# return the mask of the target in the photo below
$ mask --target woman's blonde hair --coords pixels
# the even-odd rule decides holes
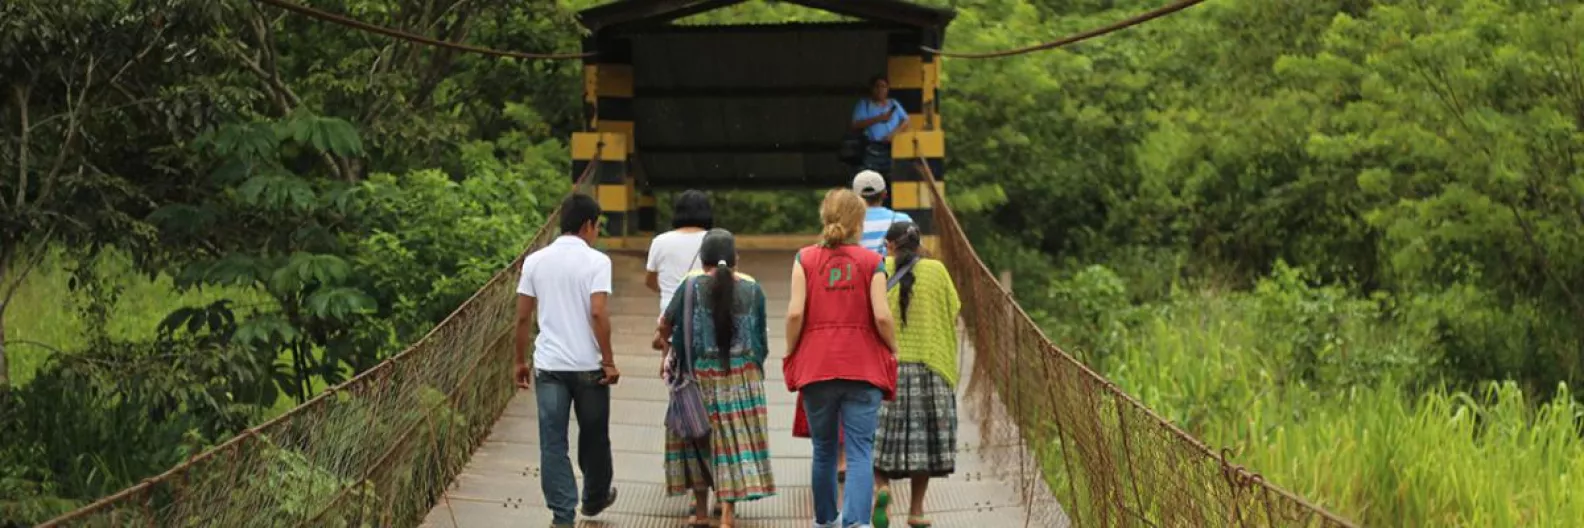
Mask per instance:
[[[823,226],[821,237],[824,244],[830,246],[855,243],[861,235],[867,207],[864,201],[850,189],[836,187],[827,193],[820,209],[820,215]]]

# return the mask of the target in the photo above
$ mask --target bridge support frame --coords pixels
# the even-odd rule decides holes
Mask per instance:
[[[628,155],[622,147],[628,140],[623,134],[578,132],[572,135],[572,157],[571,178],[575,182],[598,156],[599,162],[590,178],[595,197],[601,207],[604,219],[603,236],[620,237],[637,232],[638,203],[633,180],[629,173]]]
[[[909,113],[910,129],[893,137],[892,150],[893,163],[889,181],[892,209],[908,214],[925,234],[924,245],[931,250],[938,250],[938,244],[933,215],[934,199],[927,185],[929,180],[916,163],[920,158],[924,159],[937,182],[941,196],[945,196],[945,136],[941,124],[937,96],[940,79],[941,58],[921,51],[920,45],[939,47],[939,35],[929,32],[892,34],[889,50],[887,74],[893,98],[897,99]]]
[[[644,214],[630,160],[636,149],[633,106],[634,84],[631,42],[627,40],[586,38],[583,43],[584,52],[598,52],[595,56],[585,59],[583,67],[584,80],[585,132],[574,133],[572,144],[572,178],[577,179],[597,153],[601,162],[592,182],[595,186],[595,195],[604,213],[604,237],[620,238],[639,233],[643,227]]]

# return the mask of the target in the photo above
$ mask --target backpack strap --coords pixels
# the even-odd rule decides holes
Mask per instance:
[[[913,267],[920,259],[916,257],[905,265],[901,266],[894,275],[887,280],[887,291],[894,289],[900,282],[903,277],[911,272]]]
[[[699,277],[693,277],[684,280],[684,314],[682,315],[684,336],[684,345],[682,353],[679,358],[686,368],[678,370],[685,376],[691,377],[693,372],[692,344],[694,305],[696,294],[696,284]]]

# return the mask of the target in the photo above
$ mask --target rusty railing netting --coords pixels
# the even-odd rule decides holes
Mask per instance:
[[[1052,343],[977,255],[948,204],[927,162],[917,161],[928,184],[941,261],[945,262],[961,295],[962,318],[975,352],[968,390],[970,401],[977,408],[983,455],[996,467],[1015,468],[1027,510],[1026,526],[1100,526],[1195,527],[1218,526],[1353,526],[1347,521],[1263,479],[1257,474],[1229,462],[1225,452],[1216,452],[1119,389],[1116,385]]]
[[[416,526],[464,465],[515,392],[509,369],[499,367],[510,362],[518,271],[524,257],[555,239],[560,211],[551,212],[524,252],[427,334],[395,356],[275,418],[251,428],[161,474],[41,525],[103,527],[144,526]],[[603,144],[569,191],[588,193]]]

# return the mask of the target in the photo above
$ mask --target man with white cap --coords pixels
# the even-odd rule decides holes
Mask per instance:
[[[861,245],[885,257],[886,253],[884,235],[895,222],[913,222],[909,215],[894,211],[882,205],[887,195],[886,184],[883,175],[871,170],[863,170],[855,176],[852,186],[854,192],[858,194],[867,202],[868,208],[863,226],[863,234],[860,241]]]

